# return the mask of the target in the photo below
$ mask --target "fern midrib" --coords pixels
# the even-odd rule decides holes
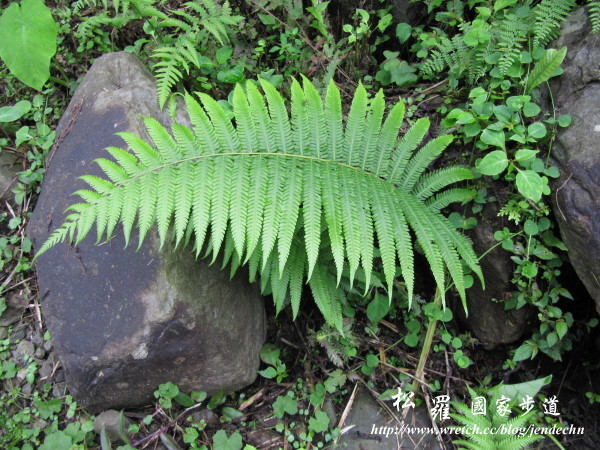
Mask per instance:
[[[381,177],[376,174],[343,162],[307,155],[292,154],[288,153],[268,152],[225,152],[218,153],[199,155],[168,162],[152,168],[147,169],[130,177],[123,182],[113,182],[115,186],[125,186],[129,183],[134,181],[150,173],[158,171],[171,166],[193,161],[197,161],[208,158],[235,156],[258,156],[281,157],[292,158],[304,160],[311,160],[329,164],[334,164],[338,166],[348,168],[376,179],[382,182],[389,183],[391,182]]]

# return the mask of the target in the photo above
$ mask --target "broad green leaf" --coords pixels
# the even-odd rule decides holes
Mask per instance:
[[[274,367],[268,367],[265,369],[257,372],[265,378],[270,379],[274,378],[277,374],[277,373]]]
[[[520,150],[515,151],[515,160],[519,162],[527,161],[528,160],[534,157],[539,151],[537,150],[524,149]]]
[[[368,367],[376,367],[379,363],[379,359],[376,355],[372,354],[368,354],[366,358],[366,363]]]
[[[14,76],[27,85],[37,90],[41,90],[50,76],[50,61],[56,52],[56,43],[58,27],[54,21],[50,10],[42,0],[24,0],[20,3],[12,3],[4,12],[0,18],[0,56]]]
[[[262,348],[260,351],[260,356],[261,360],[267,364],[275,366],[279,358],[280,353],[280,349],[276,345],[267,343]]]
[[[568,127],[572,122],[572,118],[570,115],[566,114],[561,116],[557,119],[557,123],[562,127]]]
[[[278,397],[273,404],[273,409],[276,417],[281,418],[286,414],[292,415],[298,413],[298,401],[292,398],[288,395],[284,395]]]
[[[415,347],[419,344],[419,339],[418,335],[413,333],[410,333],[406,335],[404,339],[404,343],[410,347]]]
[[[541,108],[535,103],[531,102],[529,102],[524,105],[523,110],[523,114],[527,117],[532,117],[536,116],[541,112]]]
[[[371,322],[376,323],[383,319],[388,312],[390,307],[390,303],[387,297],[380,294],[376,294],[373,300],[369,304],[366,312],[368,317]]]
[[[550,383],[552,379],[552,375],[545,377],[521,383],[509,385],[501,385],[496,387],[499,395],[503,395],[514,400],[519,400],[526,397],[528,395],[532,398],[536,396],[542,387]]]
[[[524,230],[526,234],[530,235],[534,235],[538,233],[539,229],[537,225],[533,220],[529,219],[525,222],[524,226]]]
[[[531,72],[528,77],[525,91],[529,92],[533,89],[549,79],[555,75],[565,57],[567,51],[567,47],[563,47],[561,50],[551,49],[547,49],[543,57],[540,59]]]
[[[534,201],[539,201],[542,195],[544,183],[541,177],[535,172],[531,170],[519,170],[516,177],[516,182],[517,188],[522,195]]]
[[[556,324],[556,332],[559,338],[559,339],[563,340],[562,339],[566,334],[568,330],[568,326],[566,322],[562,321],[558,321]]]
[[[537,276],[538,270],[538,266],[533,263],[528,261],[526,262],[525,262],[521,268],[521,272],[525,277],[529,278],[533,278]]]
[[[548,334],[546,338],[548,346],[549,347],[553,347],[558,341],[558,336],[556,332],[552,332]]]
[[[25,114],[31,110],[31,102],[26,100],[22,100],[12,106],[6,106],[0,108],[0,122],[12,122],[19,119]]]
[[[328,415],[323,411],[316,411],[314,417],[309,419],[309,429],[317,433],[322,433],[328,430],[329,426],[330,419]]]
[[[482,132],[480,139],[486,144],[490,146],[501,147],[499,148],[505,149],[505,135],[504,131],[494,130],[487,128]]]
[[[412,26],[406,23],[399,23],[396,28],[396,37],[397,37],[401,44],[405,43],[410,37],[412,29]]]
[[[227,433],[223,430],[219,430],[214,434],[213,439],[213,448],[221,450],[238,450],[242,449],[243,443],[241,434],[236,430],[231,436],[227,436]]]
[[[535,122],[528,126],[528,133],[530,137],[535,139],[538,140],[542,138],[546,135],[547,131],[545,126],[540,122]]]
[[[532,344],[530,341],[525,341],[521,346],[516,349],[513,359],[513,361],[518,362],[532,357],[533,353],[533,349]]]
[[[52,450],[62,448],[70,448],[73,443],[71,437],[62,431],[56,431],[46,436],[44,443],[38,448],[41,450]]]
[[[483,158],[479,163],[477,167],[480,172],[484,175],[493,176],[501,173],[505,170],[508,165],[509,161],[506,156],[505,152],[501,150],[497,150],[490,153]]]
[[[494,11],[496,12],[501,10],[516,3],[516,0],[499,0],[494,3]]]

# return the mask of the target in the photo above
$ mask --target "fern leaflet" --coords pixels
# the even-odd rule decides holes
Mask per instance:
[[[593,33],[600,33],[600,0],[588,0],[588,11]]]

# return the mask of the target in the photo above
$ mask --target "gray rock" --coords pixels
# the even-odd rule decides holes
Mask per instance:
[[[475,279],[473,286],[467,290],[467,301],[468,315],[466,315],[462,303],[458,300],[452,308],[457,317],[473,334],[478,339],[488,347],[516,342],[530,330],[529,322],[533,315],[532,308],[526,306],[518,310],[505,310],[504,301],[511,297],[511,292],[516,289],[511,282],[514,269],[514,264],[510,258],[512,254],[498,246],[488,253],[481,259],[480,264],[485,277],[486,289],[482,289],[478,279]],[[476,254],[482,255],[499,242],[494,237],[494,232],[503,229],[502,218],[498,217],[498,203],[489,203],[484,207],[482,215],[476,227],[467,232],[472,241]]]
[[[7,327],[3,326],[1,326],[0,329],[0,340],[3,340],[7,338],[8,336],[8,331]]]
[[[44,342],[42,333],[40,331],[36,331],[32,334],[31,338],[31,342],[37,347],[41,347],[42,346]]]
[[[44,349],[40,347],[36,348],[36,349],[34,354],[35,358],[41,359],[45,357],[46,353]]]
[[[94,431],[99,435],[104,426],[108,436],[112,443],[121,442],[125,443],[120,436],[119,429],[119,417],[121,413],[115,410],[108,410],[103,412],[94,419]],[[130,419],[124,416],[123,419],[123,432],[127,433],[128,426],[133,423]]]
[[[62,398],[65,396],[67,392],[67,388],[66,383],[62,382],[58,382],[60,383],[55,383],[52,388],[52,394],[54,398]]]
[[[4,201],[13,199],[13,194],[11,190],[14,186],[17,178],[17,173],[22,169],[18,164],[18,158],[15,154],[5,151],[0,151],[0,201],[4,202]]]
[[[60,369],[62,370],[58,370],[55,375],[55,381],[58,383],[64,383],[65,381],[64,370]]]
[[[412,449],[442,449],[432,434],[409,434],[395,433],[396,430],[402,430],[402,425],[395,421],[378,403],[368,392],[362,391],[357,394],[344,424],[343,428],[353,425],[355,426],[342,436],[339,441],[339,447],[349,450],[381,450]],[[414,409],[409,409],[409,413],[402,423],[413,430],[417,428],[430,428],[431,424],[426,407],[422,406]],[[402,412],[397,412],[398,419],[402,420]],[[392,402],[388,402],[390,407],[393,408]],[[394,432],[386,433],[390,428]]]
[[[206,427],[211,428],[216,427],[219,423],[219,419],[218,415],[214,412],[210,410],[206,409],[201,409],[201,410],[193,412],[191,416],[191,420],[195,423],[200,425],[200,424],[204,423]]]
[[[54,355],[55,354],[50,354],[48,358],[43,362],[38,372],[41,379],[42,380],[47,380],[52,376],[54,369],[55,362]]]
[[[552,80],[551,85],[554,102],[558,115],[569,114],[574,118],[570,127],[560,130],[552,150],[553,163],[558,166],[562,176],[553,183],[554,214],[560,227],[562,238],[569,250],[569,258],[576,272],[596,302],[598,312],[600,312],[600,183],[600,89],[600,35],[591,33],[588,16],[582,8],[571,16],[563,28],[562,36],[556,44],[555,48],[568,47],[567,55],[562,65],[564,69],[563,75]]]
[[[24,313],[24,309],[19,309],[7,307],[0,317],[0,327],[7,327],[15,323],[20,320]]]
[[[337,424],[338,422],[338,416],[337,418],[335,407],[331,398],[329,397],[325,399],[325,401],[323,405],[323,410],[327,415],[329,417],[330,423],[333,426]]]
[[[20,382],[23,382],[26,378],[28,372],[27,368],[22,368],[20,369],[19,369],[16,375],[16,379]]]
[[[0,326],[6,327],[19,321],[23,315],[28,304],[28,300],[22,295],[13,291],[9,293],[6,298],[6,305],[8,307],[4,310],[0,316]],[[13,335],[14,338],[14,332]]]
[[[393,0],[389,3],[393,4],[391,12],[394,18],[394,22],[407,23],[414,27],[427,21],[428,16],[426,7],[424,3],[411,1],[412,0]]]
[[[47,340],[43,345],[44,350],[48,352],[52,351],[53,349],[53,341],[51,340]]]
[[[277,431],[266,429],[259,429],[247,433],[246,438],[244,442],[257,448],[281,448],[276,444],[283,444],[283,439],[282,434],[275,432]]]
[[[14,329],[10,335],[10,341],[15,344],[24,339],[26,334],[26,331],[24,327],[16,327],[18,328]]]
[[[15,351],[18,355],[22,357],[29,356],[33,356],[35,352],[35,347],[32,342],[26,340],[22,340],[17,346]]]
[[[42,306],[57,356],[65,370],[69,389],[82,406],[93,411],[144,404],[153,400],[153,393],[159,384],[169,381],[176,383],[183,391],[199,390],[209,392],[236,390],[254,381],[259,364],[258,354],[265,338],[265,317],[263,301],[256,286],[248,284],[242,273],[230,280],[229,274],[201,260],[197,261],[189,251],[159,250],[156,235],[149,236],[139,252],[134,245],[124,249],[123,233],[119,234],[107,243],[97,246],[91,236],[75,248],[65,244],[56,246],[38,260],[37,269]],[[69,194],[85,186],[78,177],[84,174],[102,174],[93,159],[109,155],[102,150],[109,146],[124,146],[124,142],[113,133],[127,130],[147,138],[140,115],[151,116],[166,124],[170,121],[167,111],[158,111],[154,78],[135,57],[127,53],[105,54],[96,61],[83,81],[58,126],[57,135],[61,145],[49,159],[50,164],[35,211],[27,229],[36,249],[41,246],[52,230],[63,222],[65,208],[76,200]],[[184,113],[180,111],[180,120],[186,120]]]

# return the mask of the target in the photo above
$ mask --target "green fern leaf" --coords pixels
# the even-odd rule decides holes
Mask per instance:
[[[439,211],[453,203],[465,203],[472,200],[476,197],[477,193],[473,190],[467,189],[455,188],[446,190],[428,199],[426,203],[431,209]]]
[[[297,227],[296,227],[299,214],[302,196],[303,165],[293,166],[293,176],[289,177],[287,182],[284,186],[279,206],[279,214],[280,220],[279,224],[278,239],[279,266],[283,267],[286,265],[293,239],[296,233]]]
[[[248,263],[251,281],[260,275],[260,286],[265,294],[272,293],[278,311],[290,302],[295,316],[299,311],[303,281],[308,283],[317,304],[328,322],[342,331],[341,307],[344,291],[337,288],[344,274],[351,282],[343,282],[350,289],[356,277],[370,289],[376,252],[379,256],[390,296],[398,262],[411,299],[414,282],[414,269],[411,228],[429,263],[437,286],[444,291],[446,269],[464,301],[462,259],[481,277],[480,267],[469,242],[438,212],[443,205],[468,198],[463,189],[437,192],[455,181],[470,178],[470,172],[461,167],[442,169],[423,176],[426,166],[441,153],[452,138],[444,135],[417,149],[430,124],[420,120],[399,143],[397,134],[405,111],[402,102],[394,106],[382,125],[385,107],[381,93],[369,103],[365,91],[359,89],[345,126],[333,83],[324,104],[313,85],[305,78],[303,87],[293,80],[290,117],[282,97],[271,85],[263,84],[264,95],[256,87],[236,88],[232,98],[234,122],[214,99],[200,93],[200,104],[189,95],[184,96],[193,130],[176,123],[169,134],[156,120],[146,119],[145,124],[154,146],[129,133],[120,133],[132,151],[108,148],[115,161],[100,159],[98,163],[111,181],[84,176],[91,189],[77,192],[85,203],[74,204],[65,222],[42,247],[38,256],[60,240],[81,241],[96,222],[98,236],[111,236],[117,223],[122,222],[127,243],[134,227],[138,228],[140,246],[153,224],[157,224],[161,246],[167,239],[171,228],[176,245],[193,240],[197,256],[205,249],[214,261],[220,253],[232,276],[242,264]],[[378,170],[365,171],[364,165]]]
[[[544,46],[554,38],[558,33],[562,22],[569,14],[576,4],[574,0],[543,0],[534,8],[535,14],[534,35],[533,48]]]
[[[304,171],[305,177],[305,182],[303,192],[303,206],[302,210],[303,214],[304,230],[308,269],[308,279],[310,279],[318,258],[321,239],[321,226],[322,208],[320,190],[322,184],[321,173],[315,161],[309,161]]]
[[[587,2],[588,6],[589,18],[592,25],[592,33],[600,33],[600,0],[588,0]]]
[[[382,91],[378,91],[370,106],[364,128],[365,132],[363,143],[364,148],[360,151],[363,153],[362,162],[360,166],[363,171],[374,166],[375,161],[368,159],[371,158],[378,153],[376,148],[379,142],[379,138],[381,131],[382,118],[385,111],[385,100]]]
[[[249,173],[248,180],[252,182],[252,187],[248,194],[248,200],[252,199],[252,206],[248,208],[246,222],[246,241],[247,255],[246,260],[248,260],[254,252],[260,240],[265,206],[267,197],[268,181],[267,162],[258,156],[249,167]]]
[[[412,190],[424,171],[430,163],[434,161],[451,142],[454,138],[448,134],[444,136],[441,136],[430,141],[415,154],[409,161],[401,178],[401,185],[408,191]],[[394,180],[399,183],[400,183],[400,180]]]
[[[303,77],[304,85],[304,96],[306,103],[306,111],[308,118],[310,118],[311,123],[308,129],[308,142],[309,148],[304,148],[304,153],[314,156],[318,158],[331,159],[333,149],[328,149],[327,142],[327,134],[326,125],[323,107],[323,103],[317,90],[305,77]]]
[[[387,163],[393,152],[398,139],[398,134],[404,118],[405,112],[405,106],[403,102],[397,102],[392,108],[388,116],[382,125],[377,147],[379,151],[375,152],[373,156],[375,162],[368,170],[379,176],[384,176],[387,169]],[[407,139],[406,134],[401,141],[403,142]],[[413,126],[411,130],[415,127]]]
[[[202,250],[206,237],[209,226],[212,213],[211,204],[211,190],[214,185],[215,178],[213,161],[209,160],[205,160],[197,163],[194,167],[195,170],[194,183],[191,185],[193,189],[192,200],[192,212],[190,222],[192,223],[195,237],[195,248],[196,256],[198,256]],[[140,218],[141,216],[141,208],[140,210]]]
[[[270,82],[261,79],[260,82],[267,100],[269,112],[269,120],[272,124],[271,130],[274,136],[274,140],[279,146],[278,151],[285,153],[291,152],[293,147],[292,134],[292,130],[285,104],[281,96]]]
[[[339,284],[343,267],[344,257],[344,243],[342,229],[342,223],[343,211],[341,205],[341,201],[337,191],[338,185],[337,178],[335,175],[335,169],[327,165],[321,170],[322,186],[322,191],[321,195],[322,199],[325,220],[328,229],[331,248],[337,270],[337,283]]]
[[[474,177],[473,172],[469,168],[458,166],[454,166],[436,171],[422,176],[417,185],[412,189],[412,193],[418,197],[425,200],[429,198],[434,194],[445,188],[449,185],[458,182],[471,179]]]
[[[385,178],[389,180],[395,180],[403,174],[410,158],[415,150],[421,142],[425,135],[428,131],[430,126],[430,121],[426,118],[422,118],[417,120],[413,126],[406,133],[394,151],[388,166],[388,171],[385,175]]]
[[[251,161],[245,159],[237,165],[234,179],[231,188],[230,211],[229,217],[230,221],[230,228],[237,253],[242,258],[244,251],[246,240],[246,236],[248,212],[250,208],[250,202],[248,196],[248,191],[247,187],[250,183],[249,171]]]
[[[362,83],[359,83],[350,108],[346,126],[345,141],[343,147],[343,152],[340,156],[340,160],[348,163],[353,166],[358,166],[357,161],[361,157],[360,153],[365,149],[362,148],[363,134],[365,122],[365,115],[367,111],[367,93]]]
[[[213,262],[215,261],[224,238],[227,228],[230,211],[231,190],[229,185],[225,180],[233,179],[233,160],[229,157],[225,156],[216,158],[214,164],[214,170],[216,186],[212,189],[211,204],[211,234],[213,257]]]

